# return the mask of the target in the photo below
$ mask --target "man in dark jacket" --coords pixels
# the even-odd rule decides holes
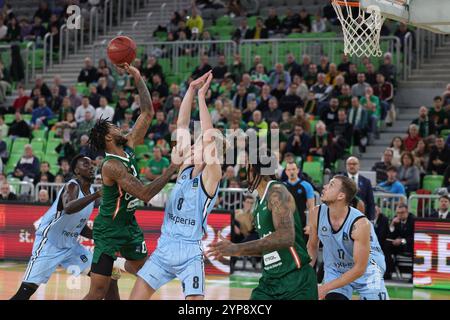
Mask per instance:
[[[11,136],[29,138],[31,134],[31,131],[29,125],[24,121],[20,112],[21,111],[17,111],[15,114],[15,119],[11,124],[9,128],[8,135]]]
[[[93,65],[92,61],[88,56],[84,61],[85,65],[84,67],[80,72],[80,73],[78,77],[78,82],[85,82],[87,86],[88,85],[93,82],[96,82],[98,79],[98,74],[97,69]]]
[[[390,279],[395,266],[392,256],[397,254],[406,255],[412,257],[413,253],[414,237],[414,215],[408,212],[408,208],[406,204],[399,204],[396,211],[396,217],[392,221],[389,227],[390,231],[385,243],[385,256],[387,261],[385,279]]]
[[[450,151],[449,147],[445,143],[444,138],[438,136],[435,141],[435,145],[432,149],[430,153],[429,161],[428,166],[428,173],[433,174],[443,175],[447,167],[450,162]]]

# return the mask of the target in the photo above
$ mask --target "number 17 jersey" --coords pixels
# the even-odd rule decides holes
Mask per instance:
[[[191,166],[183,170],[179,176],[166,204],[164,220],[162,227],[162,236],[166,236],[180,240],[187,241],[198,241],[202,240],[204,232],[207,232],[207,217],[213,208],[217,199],[218,187],[213,195],[208,195],[204,187],[202,180],[202,172],[193,178],[192,174],[195,167]]]

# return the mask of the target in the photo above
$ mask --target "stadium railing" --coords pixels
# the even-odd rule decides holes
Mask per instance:
[[[30,41],[31,42],[24,43],[20,45],[21,49],[21,56],[24,64],[24,68],[25,82],[28,83],[33,80],[35,76],[36,54],[36,47],[35,43]],[[11,47],[14,45],[19,45],[19,43],[12,43],[10,44],[0,44],[0,49],[1,57],[5,67],[9,69],[11,62]]]
[[[429,217],[434,208],[438,208],[438,201],[441,195],[435,194],[411,194],[408,199],[408,211],[412,213],[418,217]]]
[[[387,216],[388,218],[392,218],[395,216],[397,207],[400,203],[408,204],[408,200],[406,196],[404,195],[390,193],[378,192],[373,192],[374,196],[375,204],[379,206],[381,210],[381,212]]]

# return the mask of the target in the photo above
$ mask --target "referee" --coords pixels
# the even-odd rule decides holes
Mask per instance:
[[[297,209],[300,215],[301,221],[304,228],[306,228],[307,224],[306,210],[311,211],[315,205],[314,190],[312,186],[308,181],[302,180],[299,176],[299,168],[295,162],[289,162],[286,166],[285,172],[287,176],[287,180],[285,184],[287,188],[293,196],[295,200]],[[307,235],[303,234],[305,241],[307,241]]]

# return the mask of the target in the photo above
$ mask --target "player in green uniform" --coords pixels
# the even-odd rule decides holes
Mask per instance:
[[[150,94],[144,81],[137,69],[125,63],[124,68],[133,77],[140,96],[140,114],[132,131],[128,135],[124,136],[119,128],[108,121],[99,119],[90,134],[90,145],[96,150],[105,151],[105,158],[102,166],[103,196],[98,215],[94,222],[93,235],[95,246],[91,271],[91,284],[89,292],[84,299],[103,299],[109,287],[114,261],[118,252],[127,260],[121,268],[135,275],[145,262],[147,255],[147,250],[142,232],[136,221],[134,214],[140,199],[147,204],[167,183],[180,166],[182,161],[177,151],[172,152],[172,164],[167,168],[166,172],[149,184],[145,185],[137,179],[139,172],[133,149],[137,145],[142,143],[154,115]]]
[[[296,208],[294,198],[283,184],[275,180],[274,155],[268,165],[263,165],[258,159],[258,163],[249,165],[247,176],[250,192],[256,189],[259,196],[259,200],[254,213],[254,224],[261,239],[238,244],[230,242],[219,235],[220,241],[211,245],[207,255],[218,258],[222,256],[263,256],[263,271],[258,286],[252,291],[251,300],[318,300],[316,272],[309,264],[311,260],[307,252],[306,245],[302,235],[302,224]]]

